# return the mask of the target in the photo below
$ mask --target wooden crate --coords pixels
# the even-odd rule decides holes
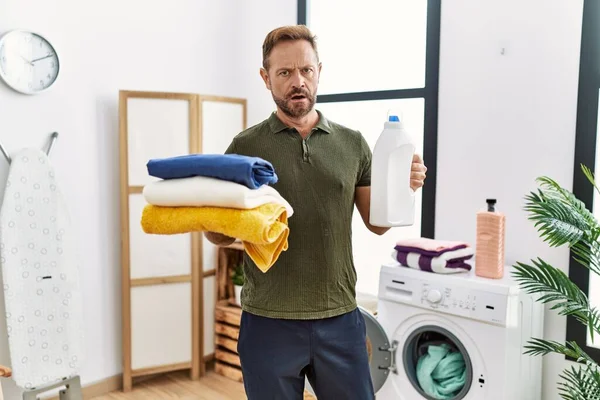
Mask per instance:
[[[239,329],[241,317],[241,308],[230,305],[228,300],[221,300],[217,302],[215,310],[215,371],[222,375],[237,381],[242,382],[243,380],[239,357],[237,353],[237,346],[239,335]]]

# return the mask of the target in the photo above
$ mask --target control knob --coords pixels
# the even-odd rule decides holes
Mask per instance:
[[[427,300],[431,303],[439,303],[442,299],[442,295],[439,290],[433,289],[427,293]]]

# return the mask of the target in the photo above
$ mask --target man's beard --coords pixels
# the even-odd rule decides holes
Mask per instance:
[[[273,100],[276,104],[283,113],[292,118],[299,118],[304,116],[308,114],[313,108],[316,101],[316,96],[311,95],[309,91],[300,89],[298,89],[293,91],[288,95],[284,98],[279,98],[272,93]],[[304,96],[307,102],[306,107],[302,104],[294,104],[291,98],[298,95]]]

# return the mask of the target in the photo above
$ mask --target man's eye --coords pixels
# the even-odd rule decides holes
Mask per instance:
[[[288,75],[288,71],[282,71],[281,70],[280,75],[287,76]]]

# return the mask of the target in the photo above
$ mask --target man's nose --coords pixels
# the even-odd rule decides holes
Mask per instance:
[[[300,72],[299,70],[295,70],[292,74],[292,78],[291,83],[294,88],[298,88],[305,87],[305,81],[304,77]]]

